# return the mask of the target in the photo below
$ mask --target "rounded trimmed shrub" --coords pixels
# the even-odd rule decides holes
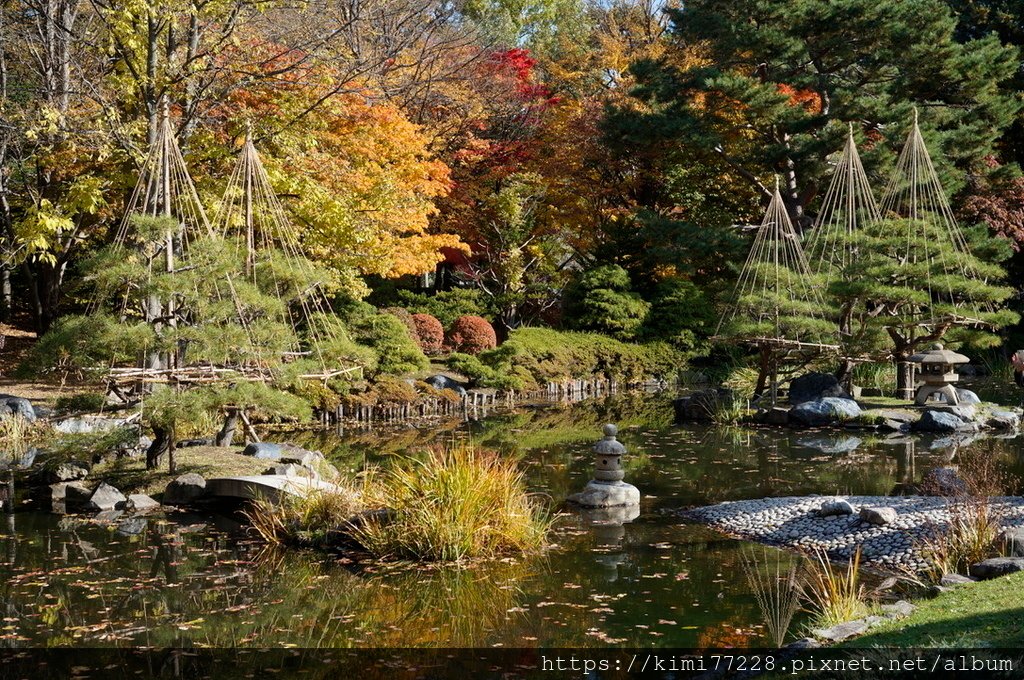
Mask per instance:
[[[446,346],[454,351],[474,355],[497,346],[497,338],[493,326],[484,318],[472,315],[465,315],[455,320],[448,332],[446,342]]]
[[[429,314],[423,313],[412,314],[411,318],[415,331],[415,336],[422,350],[427,354],[435,354],[441,351],[444,341],[444,330],[440,321],[435,317]]]
[[[380,311],[396,317],[404,324],[409,331],[411,337],[416,338],[417,336],[417,330],[412,318],[412,314],[407,310],[401,307],[387,307],[380,310]]]

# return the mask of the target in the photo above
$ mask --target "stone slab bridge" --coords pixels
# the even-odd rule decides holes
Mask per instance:
[[[303,477],[279,475],[258,475],[254,476],[243,476],[215,478],[207,480],[205,498],[229,498],[253,500],[263,499],[273,503],[278,503],[287,496],[303,497],[313,491],[330,492],[338,492],[342,489],[334,484],[320,480]]]

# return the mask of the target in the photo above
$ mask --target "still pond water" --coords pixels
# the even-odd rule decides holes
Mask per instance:
[[[20,512],[0,518],[0,600],[4,604],[0,646],[83,646],[512,647],[656,646],[685,647],[756,645],[769,642],[752,583],[790,569],[795,556],[723,537],[677,519],[678,509],[735,499],[807,494],[889,494],[972,446],[995,452],[1021,475],[1022,441],[991,438],[959,443],[849,432],[797,432],[671,425],[669,398],[632,395],[567,407],[553,407],[487,417],[474,422],[438,424],[389,432],[300,433],[290,439],[328,454],[339,467],[354,471],[397,454],[462,437],[520,460],[532,488],[557,503],[586,484],[593,466],[590,450],[604,422],[617,422],[626,447],[627,478],[644,494],[639,518],[620,528],[594,528],[570,513],[560,519],[553,547],[542,556],[460,568],[423,569],[353,564],[334,556],[303,552],[267,553],[241,533],[233,520],[176,514],[114,526],[39,512]],[[799,614],[790,629],[793,636],[803,625]]]

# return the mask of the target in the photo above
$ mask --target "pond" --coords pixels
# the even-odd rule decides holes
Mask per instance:
[[[374,432],[359,431],[291,433],[293,442],[323,450],[339,467],[354,471],[430,444],[465,438],[520,460],[532,490],[559,502],[591,478],[591,448],[604,422],[617,422],[626,447],[627,479],[643,492],[641,516],[626,526],[593,528],[571,513],[560,518],[551,549],[536,558],[505,560],[463,568],[425,568],[353,563],[343,557],[307,552],[272,553],[247,537],[233,519],[176,513],[111,526],[42,512],[19,512],[0,517],[0,578],[4,611],[0,639],[2,646],[429,647],[573,647],[608,646],[695,648],[768,644],[770,634],[753,585],[788,570],[799,557],[724,537],[678,519],[681,508],[727,500],[803,494],[888,494],[920,478],[928,468],[946,463],[967,447],[982,447],[1004,459],[1023,477],[1020,439],[932,440],[851,432],[800,432],[672,425],[668,396],[628,395],[570,406],[553,406],[459,422]],[[797,615],[789,635],[798,634],[802,621]]]

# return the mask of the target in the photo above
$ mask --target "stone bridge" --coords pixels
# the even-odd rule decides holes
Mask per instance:
[[[208,479],[206,483],[206,498],[232,498],[253,500],[262,499],[275,503],[279,502],[286,496],[304,496],[312,491],[339,492],[341,488],[329,482],[302,477],[279,475],[258,475],[250,476],[227,477]]]

